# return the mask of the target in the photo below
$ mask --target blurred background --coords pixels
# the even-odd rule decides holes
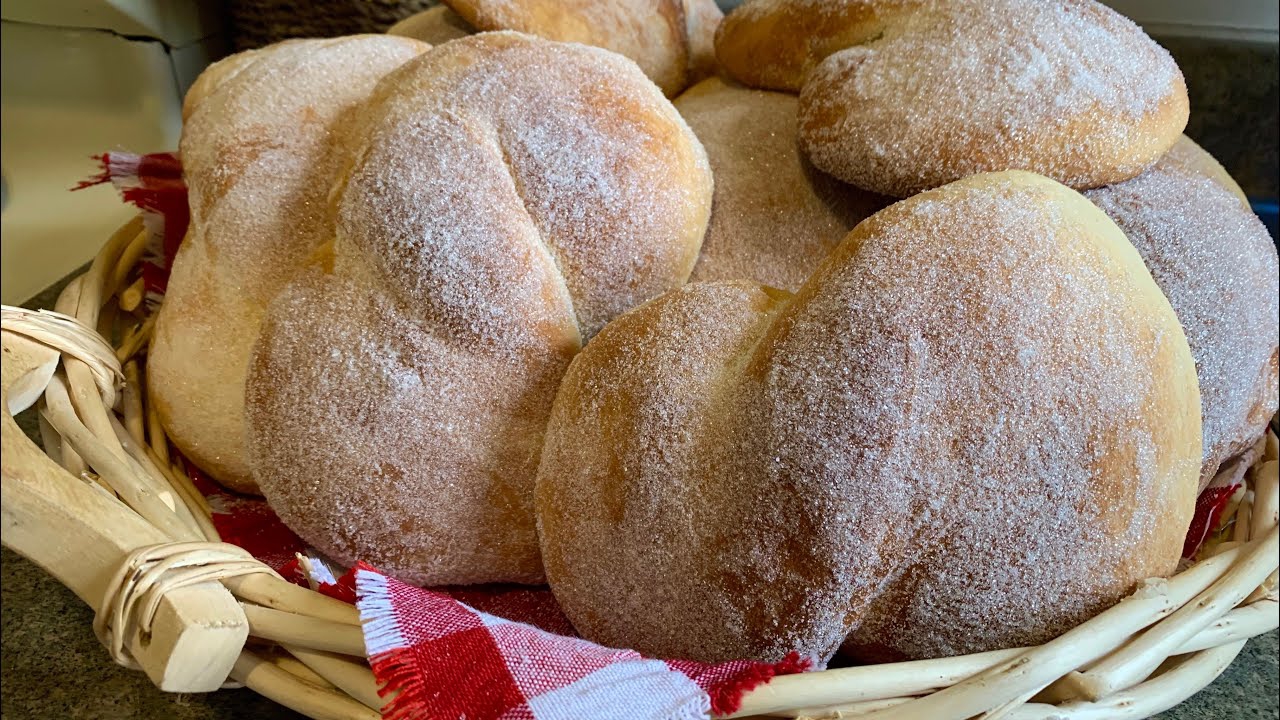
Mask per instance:
[[[90,156],[113,148],[146,152],[176,149],[180,128],[180,104],[187,87],[207,64],[233,51],[261,46],[284,38],[379,32],[397,20],[435,4],[432,0],[318,0],[314,2],[275,0],[3,0],[3,16],[0,157],[3,185],[0,237],[3,303],[19,304],[86,262],[104,241],[106,233],[132,214],[106,185],[69,197],[66,189],[96,171]],[[1134,19],[1173,54],[1186,76],[1193,110],[1186,133],[1215,155],[1248,193],[1276,236],[1278,81],[1276,0],[1110,0],[1107,4]],[[738,4],[735,0],[719,0],[726,12]]]

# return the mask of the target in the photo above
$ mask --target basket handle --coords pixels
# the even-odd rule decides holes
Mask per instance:
[[[58,360],[59,351],[12,332],[2,333],[3,365],[0,386],[0,467],[0,522],[4,544],[40,566],[97,611],[114,573],[135,549],[172,540],[161,531],[108,493],[62,469],[25,436],[10,414],[10,390],[18,407],[52,375],[46,371]],[[161,600],[148,637],[132,636],[125,642],[132,656],[159,689],[171,692],[209,692],[223,686],[248,636],[249,626],[240,605],[222,584],[212,581],[167,592]]]

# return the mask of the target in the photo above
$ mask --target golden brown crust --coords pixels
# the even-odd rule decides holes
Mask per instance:
[[[448,7],[443,5],[439,5],[410,16],[396,23],[386,30],[386,34],[408,37],[436,45],[473,34],[476,30],[460,16]]]
[[[545,424],[560,376],[581,343],[617,314],[685,282],[693,265],[710,210],[711,178],[703,150],[669,102],[629,59],[602,49],[495,31],[448,42],[395,71],[380,83],[351,136],[363,138],[335,192],[338,222],[331,269],[294,284],[271,306],[248,380],[248,422],[255,472],[268,498],[289,527],[339,561],[364,560],[415,583],[539,582],[543,577],[534,526],[532,490]]]
[[[608,0],[515,0],[443,0],[471,26],[481,31],[513,30],[556,41],[577,42],[614,51],[629,58],[671,98],[687,86],[690,54],[683,0]]]
[[[190,109],[180,145],[191,210],[189,233],[177,256],[159,314],[148,360],[147,381],[162,422],[178,449],[219,482],[242,492],[256,492],[244,444],[243,391],[249,356],[264,308],[316,246],[330,239],[333,224],[326,211],[329,184],[338,166],[337,138],[349,112],[363,103],[379,77],[429,47],[411,39],[365,34],[341,39],[289,41],[227,59],[207,70],[188,95]]]
[[[979,172],[1022,169],[1049,176],[1075,188],[1090,188],[1134,177],[1166,152],[1186,124],[1188,105],[1184,79],[1171,57],[1132,22],[1092,0],[1046,3],[1035,0],[892,2],[885,0],[759,0],[745,4],[724,20],[717,51],[729,72],[747,83],[800,91],[800,135],[802,148],[817,167],[862,188],[901,198]]]
[[[924,0],[889,2],[870,0],[783,0],[749,0],[740,5],[723,20],[716,34],[716,54],[721,65],[731,77],[751,87],[798,93],[808,73],[828,56],[840,50],[870,42],[883,34],[887,23],[916,7],[925,5]]]
[[[539,470],[536,505],[547,577],[563,609],[585,637],[664,657],[777,659],[792,649],[825,658],[852,628],[856,645],[882,655],[928,657],[1040,642],[1118,599],[1146,577],[1174,571],[1194,502],[1200,443],[1199,403],[1192,358],[1173,311],[1118,228],[1085,199],[1056,183],[1025,172],[975,176],[890,206],[858,226],[794,297],[747,283],[691,284],[617,319],[575,358],[557,396]]]
[[[710,78],[687,90],[674,103],[705,146],[715,177],[715,195],[711,220],[691,281],[746,279],[791,291],[798,289],[822,260],[856,224],[891,202],[886,198],[854,188],[818,171],[800,154],[795,141],[797,100],[794,95],[750,89],[720,78]]]
[[[1239,187],[1209,154],[1184,136],[1165,157],[1141,176],[1125,182],[1087,192],[1086,196],[1108,214],[1125,232],[1176,311],[1195,357],[1202,401],[1204,454],[1200,482],[1202,490],[1228,462],[1253,446],[1280,405],[1277,359],[1280,353],[1280,292],[1276,249],[1268,231],[1253,212]]]

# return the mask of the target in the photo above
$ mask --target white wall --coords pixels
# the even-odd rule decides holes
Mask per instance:
[[[0,216],[0,295],[5,303],[21,303],[91,259],[112,230],[133,214],[109,185],[70,194],[68,188],[97,171],[89,156],[116,149],[144,152],[176,150],[180,127],[180,97],[197,73],[226,46],[216,0],[4,0],[0,66],[3,77],[0,107],[0,167],[5,181],[3,210]]]
[[[0,167],[6,183],[5,203],[0,218],[0,295],[7,304],[21,303],[91,259],[113,229],[133,215],[109,185],[72,193],[68,189],[98,170],[89,156],[117,148],[144,152],[176,149],[180,123],[180,100],[169,58],[162,43],[130,40],[102,31],[60,28],[4,21],[0,46],[3,98],[0,104]]]

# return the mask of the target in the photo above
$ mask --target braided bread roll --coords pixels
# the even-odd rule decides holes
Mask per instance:
[[[717,54],[728,74],[749,85],[800,92],[799,135],[803,149],[818,168],[862,188],[901,198],[978,172],[1021,169],[1044,174],[1076,188],[1090,188],[1132,178],[1171,148],[1188,120],[1188,101],[1183,77],[1170,55],[1127,19],[1093,0],[834,0],[749,0],[727,17],[717,34]]]
[[[632,59],[669,97],[673,97],[690,84],[716,72],[714,36],[723,14],[714,0],[520,0],[444,0],[445,4],[407,18],[389,29],[389,33],[412,37],[436,44],[473,32],[513,30],[557,41],[577,42],[611,50]]]
[[[1276,248],[1268,231],[1250,207],[1242,191],[1212,156],[1184,136],[1164,158],[1142,175],[1122,183],[1088,191],[1085,195],[1117,223],[1137,250],[1178,315],[1195,358],[1201,396],[1204,444],[1200,488],[1206,487],[1222,467],[1254,446],[1280,405],[1280,283]]]
[[[1028,173],[1006,172],[972,177],[894,204],[859,225],[795,295],[740,281],[689,285],[616,319],[573,361],[555,401],[538,475],[536,504],[546,577],[574,627],[594,641],[660,656],[710,661],[746,657],[776,660],[792,650],[827,659],[850,632],[866,657],[932,657],[1044,642],[1130,592],[1141,579],[1174,571],[1193,508],[1200,463],[1200,415],[1194,363],[1175,313],[1120,230],[1086,199],[1055,182]]]
[[[703,149],[671,105],[633,63],[612,52],[507,32],[477,34],[441,45],[383,79],[352,134],[362,139],[337,187],[337,237],[315,270],[282,292],[268,312],[247,382],[248,426],[255,475],[279,516],[302,537],[340,562],[365,560],[411,583],[440,584],[543,580],[532,507],[533,485],[547,417],[563,371],[585,341],[614,316],[687,281],[710,213],[712,180]]]
[[[206,70],[192,87],[183,106],[187,117],[180,144],[191,214],[189,232],[176,257],[149,351],[147,378],[150,397],[169,436],[182,453],[219,482],[237,491],[256,492],[245,449],[243,391],[250,353],[265,307],[307,257],[333,234],[326,203],[330,185],[339,165],[340,145],[335,139],[383,75],[429,47],[417,41],[378,34],[333,39],[289,41],[227,58]]]

